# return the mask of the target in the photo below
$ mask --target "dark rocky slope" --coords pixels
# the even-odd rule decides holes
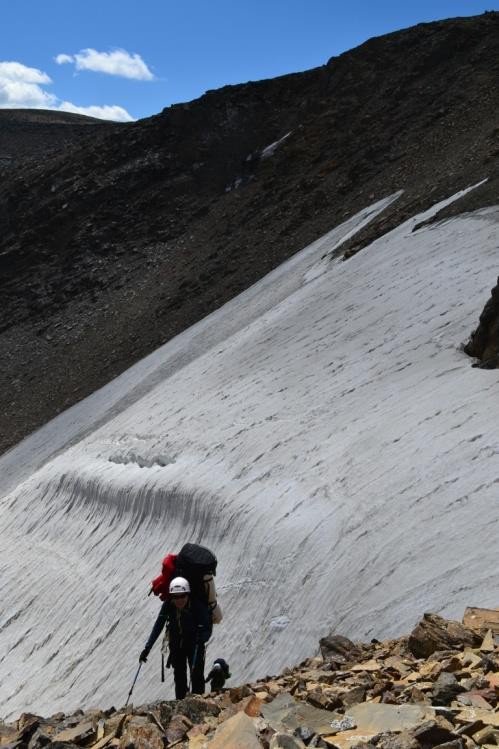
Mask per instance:
[[[497,116],[499,109],[499,13],[490,12],[477,17],[421,25],[370,41],[314,70],[277,79],[222,88],[188,104],[174,106],[149,119],[128,125],[97,126],[90,137],[67,139],[64,148],[38,164],[31,159],[3,173],[0,188],[0,281],[3,301],[0,317],[0,376],[1,450],[12,444],[253,283],[286,258],[370,202],[402,188],[405,195],[346,250],[350,254],[409,215],[489,175],[491,179],[480,191],[480,206],[498,202],[499,136]],[[268,158],[261,158],[262,149],[289,134]],[[460,210],[466,210],[472,199],[464,198]]]
[[[7,170],[18,169],[20,165],[30,159],[37,163],[43,162],[47,158],[51,158],[54,154],[85,140],[89,141],[93,137],[109,130],[119,128],[118,124],[76,114],[49,110],[0,109],[0,176],[3,182],[7,175]]]

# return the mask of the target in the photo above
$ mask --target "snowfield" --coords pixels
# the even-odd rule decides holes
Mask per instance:
[[[177,551],[186,540],[212,547],[219,559],[218,592],[225,617],[208,646],[207,662],[222,656],[230,662],[234,684],[279,670],[316,652],[318,639],[333,629],[354,639],[396,635],[409,630],[426,609],[461,618],[465,605],[498,605],[499,372],[475,369],[461,348],[478,319],[499,268],[499,206],[412,230],[443,205],[408,221],[344,263],[334,249],[395,199],[396,195],[371,206],[288,261],[243,294],[151,355],[87,400],[54,420],[0,460],[0,597],[0,715],[8,719],[23,711],[47,713],[81,707],[123,705],[160,602],[146,593],[166,551]],[[161,685],[158,643],[141,673],[133,695],[135,704],[173,695],[171,673]]]

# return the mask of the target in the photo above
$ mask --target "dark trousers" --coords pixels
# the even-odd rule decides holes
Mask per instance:
[[[205,690],[204,672],[205,658],[205,647],[203,643],[197,646],[177,648],[170,650],[170,662],[173,667],[176,699],[183,699],[186,695],[188,691],[187,667],[191,672],[192,693],[203,694]]]

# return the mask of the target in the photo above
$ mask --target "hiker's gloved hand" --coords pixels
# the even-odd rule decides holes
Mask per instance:
[[[144,648],[139,657],[139,661],[142,663],[143,663],[147,662],[147,658],[150,652],[148,648]]]

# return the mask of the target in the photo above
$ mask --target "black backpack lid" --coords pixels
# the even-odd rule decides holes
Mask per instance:
[[[217,565],[217,557],[207,548],[196,544],[188,543],[183,546],[178,555],[176,561],[177,569],[202,569],[215,574]]]

